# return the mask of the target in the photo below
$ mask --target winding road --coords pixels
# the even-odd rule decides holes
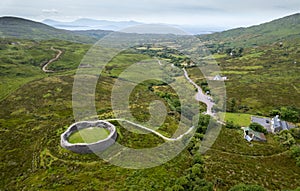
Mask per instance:
[[[51,49],[51,50],[56,51],[59,53],[53,58],[45,64],[43,65],[42,70],[46,73],[51,73],[55,71],[49,70],[47,70],[48,65],[58,60],[62,54],[63,52],[61,50],[53,48],[52,46]]]
[[[213,102],[211,97],[204,94],[201,88],[193,81],[192,81],[188,75],[188,74],[185,68],[183,68],[185,78],[196,88],[197,88],[197,92],[198,91],[195,97],[197,101],[205,103],[207,105],[207,109],[206,114],[207,114],[213,117],[215,116],[213,112],[212,113],[212,109],[215,104],[214,102]]]
[[[190,133],[194,128],[194,126],[193,126],[187,131],[183,134],[176,138],[170,138],[166,137],[158,132],[154,130],[144,126],[138,124],[127,120],[125,119],[107,119],[104,121],[119,121],[126,122],[130,124],[138,127],[142,129],[150,132],[160,137],[166,141],[177,141],[179,140],[184,136]]]

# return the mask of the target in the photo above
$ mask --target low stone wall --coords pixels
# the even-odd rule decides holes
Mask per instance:
[[[110,146],[114,144],[117,137],[117,134],[115,126],[108,122],[99,120],[100,121],[84,121],[75,123],[70,126],[61,136],[61,145],[62,147],[67,149],[76,153],[83,154],[93,153],[102,151],[106,149]],[[109,136],[105,139],[94,143],[89,144],[87,143],[79,143],[73,144],[68,142],[68,139],[71,134],[79,130],[86,128],[90,128],[91,127],[107,128],[110,132]]]

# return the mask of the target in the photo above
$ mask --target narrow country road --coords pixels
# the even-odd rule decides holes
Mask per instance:
[[[53,48],[52,46],[51,49],[52,50],[59,52],[58,53],[56,56],[45,64],[43,65],[42,70],[46,73],[50,73],[55,72],[51,70],[47,70],[48,65],[54,62],[59,59],[59,58],[62,54],[63,52],[61,50]]]
[[[192,81],[188,75],[188,74],[185,68],[183,68],[185,78],[196,88],[198,92],[197,93],[195,97],[197,101],[199,101],[205,103],[207,106],[207,111],[206,113],[211,116],[214,117],[214,113],[212,111],[212,107],[213,107],[215,103],[213,102],[211,97],[204,94],[201,88],[193,81]]]
[[[179,140],[184,136],[190,133],[194,128],[194,126],[190,128],[189,129],[188,131],[181,135],[176,138],[170,138],[166,137],[158,132],[154,130],[144,126],[138,124],[127,120],[125,119],[106,119],[103,121],[119,121],[126,122],[130,124],[138,127],[142,129],[150,132],[160,137],[166,141],[177,141]]]

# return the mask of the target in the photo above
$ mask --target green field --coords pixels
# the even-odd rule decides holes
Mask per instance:
[[[109,130],[108,130],[104,128],[94,127],[89,127],[91,128],[86,128],[75,132],[71,134],[68,140],[69,142],[74,144],[77,143],[93,143],[98,141],[103,140],[108,137],[109,133],[110,134]]]
[[[231,121],[235,124],[240,125],[238,126],[248,127],[250,125],[251,121],[251,116],[253,116],[249,114],[237,113],[228,113],[228,111],[225,115],[225,121]]]

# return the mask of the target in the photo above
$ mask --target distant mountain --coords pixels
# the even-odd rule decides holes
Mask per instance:
[[[143,24],[135,21],[117,21],[99,20],[83,18],[70,22],[62,22],[49,19],[42,21],[43,23],[54,27],[57,28],[69,30],[100,30],[98,29],[105,30],[110,30],[117,31],[122,29],[125,28],[138,25]]]
[[[104,30],[119,31],[119,30],[134,26],[145,24],[145,23],[138,22],[134,21],[117,21],[99,20],[82,18],[71,22],[62,22],[49,19],[47,19],[41,22],[54,27],[57,28],[69,30],[100,30],[98,29]],[[210,34],[214,32],[224,31],[224,28],[218,27],[195,26],[192,25],[170,25],[183,30],[189,33],[194,34]]]
[[[216,33],[208,35],[202,35],[198,37],[206,42],[209,41],[217,43],[223,43],[230,44],[236,46],[251,46],[268,44],[280,41],[287,39],[300,38],[300,14],[298,13],[293,15],[292,15],[279,19],[266,23],[246,28],[239,28],[230,30],[223,32]]]
[[[93,43],[103,36],[107,35],[111,31],[103,31],[99,30],[90,32],[83,33],[74,31],[69,31],[55,28],[42,23],[32,21],[21,18],[11,17],[0,17],[0,37],[5,38],[9,37],[10,38],[15,38],[28,39],[39,40],[58,39],[76,42],[85,43]]]

